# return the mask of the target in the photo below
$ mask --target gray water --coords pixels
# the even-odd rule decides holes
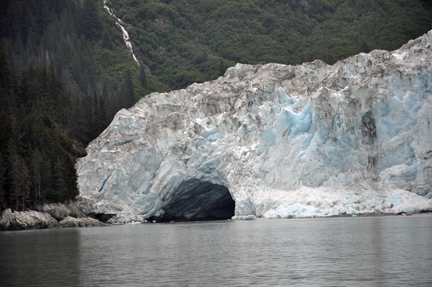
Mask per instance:
[[[432,215],[428,215],[339,218],[274,220],[233,221],[163,224],[145,224],[92,228],[0,232],[0,286],[271,286],[432,286]]]

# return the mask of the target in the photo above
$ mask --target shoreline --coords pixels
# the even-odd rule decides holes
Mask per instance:
[[[110,223],[106,222],[114,215],[99,214],[99,218],[104,218],[104,221],[99,220],[96,215],[92,212],[85,214],[80,210],[81,214],[64,213],[63,216],[59,216],[59,211],[66,211],[69,207],[77,202],[72,202],[67,205],[59,204],[44,205],[42,210],[14,211],[12,213],[11,209],[7,209],[2,212],[0,219],[0,231],[12,231],[31,230],[54,229],[73,228],[90,227],[103,227],[129,225],[142,224],[151,224],[194,223],[236,221],[267,220],[290,219],[315,219],[338,218],[373,217],[404,216],[432,215],[432,211],[422,211],[415,213],[370,213],[348,214],[342,214],[323,216],[311,216],[297,217],[293,216],[272,218],[258,217],[251,215],[222,220],[197,220],[161,222],[154,222],[149,220],[141,221],[134,221],[122,223]],[[52,208],[48,210],[47,206]],[[42,211],[44,209],[50,212]]]
[[[106,226],[110,225],[103,221],[104,219],[108,220],[112,216],[103,214],[96,214],[90,211],[84,202],[76,201],[71,201],[65,204],[61,203],[44,204],[32,210],[18,211],[14,211],[10,208],[5,209],[0,216],[0,231],[30,230],[43,229],[65,228],[80,227],[93,227]]]

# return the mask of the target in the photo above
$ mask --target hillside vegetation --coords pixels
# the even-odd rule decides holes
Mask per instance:
[[[253,64],[273,62],[288,64],[295,64],[320,59],[330,64],[360,52],[368,52],[372,49],[396,49],[409,40],[419,36],[432,28],[431,1],[411,0],[238,0],[234,1],[218,0],[108,0],[107,4],[115,9],[116,15],[131,25],[129,30],[132,40],[138,47],[144,61],[159,80],[171,88],[182,88],[192,83],[216,78],[224,72],[226,68],[238,62]]]

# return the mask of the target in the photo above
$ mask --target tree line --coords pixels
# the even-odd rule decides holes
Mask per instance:
[[[219,68],[222,60],[224,67],[234,66],[237,62],[248,64],[261,64],[271,62],[294,65],[320,59],[330,64],[361,52],[368,52],[374,49],[394,50],[409,40],[418,37],[432,28],[432,6],[430,0],[269,0],[265,1],[253,0],[141,0],[108,0],[108,4],[116,10],[116,15],[129,24],[131,39],[139,48],[144,62],[161,82],[174,89],[183,88],[192,83],[215,79],[223,73]]]
[[[75,167],[76,159],[85,155],[85,147],[105,129],[116,112],[122,108],[129,108],[142,96],[154,90],[154,86],[167,90],[146,71],[144,66],[138,67],[125,51],[121,33],[114,28],[114,18],[107,16],[101,1],[89,0],[78,1],[72,0],[59,1],[45,0],[0,0],[0,25],[5,28],[0,31],[0,210],[9,207],[20,210],[45,202],[62,202],[74,198],[78,193]]]
[[[81,98],[96,90],[104,99],[108,113],[111,118],[120,108],[126,107],[121,96],[125,73],[129,73],[133,83],[134,102],[149,93],[155,91],[168,91],[167,87],[150,74],[148,69],[141,69],[127,53],[121,32],[115,27],[115,18],[110,16],[104,8],[102,0],[65,0],[61,1],[45,0],[0,0],[0,34],[0,50],[6,54],[8,66],[19,74],[29,66],[48,69],[52,63],[63,87],[71,93],[72,98]],[[146,79],[141,81],[143,72]]]
[[[52,63],[48,69],[29,66],[18,76],[9,67],[4,53],[0,52],[0,203],[0,211],[9,206],[19,211],[45,202],[63,202],[74,198],[78,195],[77,178],[75,167],[76,159],[85,155],[85,146],[105,129],[109,123],[107,108],[103,96],[96,91],[80,98],[73,98],[70,92],[64,89]],[[130,107],[135,102],[131,73],[127,70],[120,90],[122,102],[120,106]]]

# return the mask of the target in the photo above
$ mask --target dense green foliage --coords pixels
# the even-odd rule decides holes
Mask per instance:
[[[183,88],[192,83],[214,79],[223,74],[226,68],[238,62],[254,64],[273,62],[292,64],[321,59],[331,64],[346,57],[373,49],[396,49],[408,40],[419,36],[432,28],[432,3],[427,0],[199,0],[109,0],[107,3],[123,21],[130,34],[140,61],[149,68],[145,85],[140,79],[140,68],[128,54],[120,32],[114,25],[115,21],[103,7],[103,0],[0,0],[0,24],[3,28],[0,32],[0,49],[6,52],[10,67],[19,73],[30,64],[36,67],[48,66],[52,61],[65,88],[75,97],[89,94],[97,89],[107,104],[108,113],[111,117],[118,109],[118,95],[125,71],[129,69],[133,79],[135,100],[153,91],[165,91],[172,89]]]
[[[129,31],[133,42],[138,46],[144,61],[159,80],[172,88],[182,88],[194,82],[199,82],[215,78],[222,74],[227,66],[231,66],[238,62],[254,64],[273,62],[289,64],[298,64],[305,61],[311,61],[318,58],[332,64],[336,61],[361,52],[367,52],[371,49],[396,49],[408,40],[419,36],[432,28],[432,8],[429,0],[257,0],[109,0],[108,5],[116,9],[116,15],[133,26]]]
[[[155,78],[149,75],[147,83],[143,85],[139,79],[140,69],[131,57],[127,54],[122,35],[114,25],[115,19],[109,15],[103,7],[103,0],[64,0],[60,1],[50,0],[0,0],[0,49],[6,53],[9,66],[19,74],[29,65],[40,68],[48,68],[52,62],[64,88],[70,92],[73,98],[79,98],[97,91],[103,98],[107,105],[108,114],[111,118],[121,108],[130,106],[123,105],[121,90],[125,75],[128,68],[133,81],[135,98],[133,102],[147,94],[153,91],[164,91],[169,90]]]
[[[78,107],[72,103],[70,93],[64,91],[52,65],[49,70],[29,67],[24,70],[18,79],[9,68],[3,53],[0,53],[0,151],[0,210],[8,206],[20,209],[39,203],[47,201],[56,202],[75,198],[78,193],[76,180],[75,159],[86,154],[81,144],[68,138],[65,128],[75,129],[76,123],[73,115]]]
[[[114,28],[114,19],[106,14],[101,1],[91,0],[76,1],[72,0],[59,1],[51,0],[0,0],[0,72],[1,79],[0,102],[0,211],[7,206],[22,209],[43,202],[57,202],[72,199],[78,194],[75,167],[76,158],[85,155],[84,147],[104,130],[112,117],[119,109],[133,105],[137,99],[152,91],[168,89],[153,77],[145,74],[125,51],[124,43],[120,32]]]
[[[192,83],[215,79],[238,62],[253,64],[273,62],[292,64],[321,59],[330,64],[360,52],[368,52],[372,49],[396,49],[408,40],[419,36],[432,28],[432,3],[428,0],[196,0],[110,0],[106,3],[112,7],[129,32],[141,65],[137,65],[129,54],[113,17],[104,9],[102,0],[0,0],[0,67],[0,210],[8,206],[21,209],[43,202],[57,202],[74,198],[77,194],[75,163],[76,158],[85,154],[84,147],[104,130],[113,116],[119,109],[131,106],[140,98],[151,92],[182,88]]]

